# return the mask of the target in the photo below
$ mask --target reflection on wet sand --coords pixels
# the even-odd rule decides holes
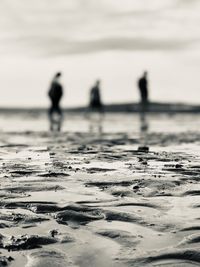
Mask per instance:
[[[140,145],[138,149],[140,151],[147,152],[149,151],[148,140],[149,124],[149,122],[147,116],[145,112],[141,112],[140,115],[139,120],[140,118]]]
[[[103,125],[104,115],[102,113],[94,112],[92,113],[90,113],[89,118],[89,132],[92,133],[97,133],[102,134],[103,132]]]
[[[57,132],[61,131],[62,121],[63,123],[63,118],[62,114],[57,113],[53,113],[50,117],[49,119],[50,121],[50,131],[56,132],[57,130]]]

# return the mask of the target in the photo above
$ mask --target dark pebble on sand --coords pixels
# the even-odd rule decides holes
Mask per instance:
[[[139,148],[138,146],[138,151],[141,152],[143,152],[148,153],[149,151],[149,147],[145,146],[140,146]]]
[[[176,164],[175,168],[176,166],[176,169],[179,169],[183,167],[184,166],[180,164]]]
[[[135,185],[134,187],[133,185],[133,190],[136,191],[137,191],[141,188],[137,185]]]

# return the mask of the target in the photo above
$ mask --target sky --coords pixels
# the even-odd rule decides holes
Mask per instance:
[[[0,0],[0,77],[1,89],[0,106],[7,107],[13,106],[18,107],[45,107],[49,104],[47,93],[51,79],[55,72],[62,71],[63,75],[62,82],[65,92],[62,106],[76,106],[88,104],[88,96],[89,90],[94,83],[96,79],[101,79],[102,98],[105,103],[137,102],[139,98],[137,87],[137,80],[144,70],[148,70],[149,74],[150,95],[151,101],[200,103],[199,73],[200,65],[200,15],[200,0],[82,0]]]

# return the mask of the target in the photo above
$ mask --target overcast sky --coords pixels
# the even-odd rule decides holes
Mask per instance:
[[[135,81],[144,69],[148,69],[151,88],[151,95],[154,101],[183,101],[196,102],[200,99],[198,75],[200,64],[200,32],[199,28],[200,22],[200,0],[56,0],[0,0],[0,57],[1,63],[0,72],[1,92],[0,105],[7,106],[11,105],[20,106],[38,106],[47,105],[46,92],[48,84],[54,71],[60,70],[64,71],[63,84],[66,88],[66,93],[63,105],[78,105],[87,103],[88,90],[96,78],[102,78],[102,92],[105,102],[138,101],[138,95]]]

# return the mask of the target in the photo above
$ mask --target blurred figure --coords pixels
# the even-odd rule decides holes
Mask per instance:
[[[90,116],[90,129],[91,133],[95,128],[98,128],[98,132],[102,132],[102,119],[103,107],[101,99],[100,86],[100,80],[97,80],[95,84],[91,89],[90,92],[90,96],[89,111],[94,113]]]
[[[149,98],[148,100],[148,82],[147,77],[148,73],[145,71],[143,75],[138,81],[138,86],[140,94],[141,99],[140,102],[140,129],[141,137],[140,135],[141,146],[139,146],[138,150],[142,152],[147,152],[149,151],[149,147],[147,146],[148,138],[148,134],[149,126],[148,121],[146,116],[146,112],[148,111]]]
[[[51,101],[51,106],[49,110],[50,126],[50,130],[53,131],[60,131],[61,127],[62,117],[62,111],[60,106],[60,102],[63,95],[63,88],[60,82],[60,79],[62,75],[59,71],[54,77],[51,84],[50,89],[48,93],[49,97]]]
[[[140,101],[141,105],[141,109],[143,112],[147,111],[149,101],[148,96],[149,92],[148,94],[148,82],[147,77],[148,73],[145,71],[143,75],[138,81],[138,87],[140,92],[141,102]]]
[[[90,92],[90,110],[95,111],[102,112],[103,110],[103,106],[101,101],[100,88],[100,82],[98,79],[95,84],[92,88]]]
[[[140,119],[141,125],[140,130],[145,133],[148,129],[148,124],[147,119],[145,115],[146,110],[147,112],[148,104],[148,87],[147,72],[145,71],[143,75],[138,81],[138,85],[140,93],[141,100],[140,101],[141,108],[140,109]]]

